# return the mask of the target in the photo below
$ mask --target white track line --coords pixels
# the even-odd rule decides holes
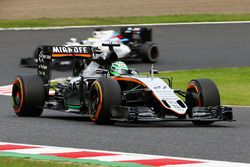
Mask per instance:
[[[46,147],[44,148],[37,148],[23,149],[13,150],[9,150],[6,152],[11,152],[23,154],[46,154],[44,153],[50,154],[63,153],[72,152],[76,152],[83,151],[83,149],[66,148],[62,148],[50,147]]]
[[[92,28],[109,27],[116,27],[133,26],[169,26],[186,25],[214,25],[231,24],[249,24],[250,22],[250,21],[226,21],[224,22],[195,22],[177,23],[163,23],[145,24],[128,24],[110,25],[97,25],[79,26],[66,26],[48,27],[38,27],[32,28],[32,27],[14,28],[0,28],[0,31],[9,31],[31,30],[51,30],[68,29],[86,28]]]

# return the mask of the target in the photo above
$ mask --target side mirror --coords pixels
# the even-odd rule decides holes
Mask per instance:
[[[152,74],[152,73],[155,74],[159,74],[159,71],[154,69],[153,70],[149,70],[149,73]]]
[[[139,72],[135,69],[129,69],[128,73],[129,71],[129,74],[135,75],[139,75]]]

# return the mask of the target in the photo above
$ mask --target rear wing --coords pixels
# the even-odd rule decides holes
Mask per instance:
[[[92,47],[90,46],[44,46],[43,45],[42,50],[39,54],[38,58],[38,62],[37,71],[38,75],[42,77],[44,81],[44,83],[48,83],[51,77],[51,69],[52,61],[53,59],[66,58],[71,58],[75,59],[76,58],[80,58],[85,59],[92,58]],[[73,68],[73,72],[74,71],[75,65]]]

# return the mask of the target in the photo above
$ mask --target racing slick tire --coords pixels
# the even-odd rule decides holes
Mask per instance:
[[[154,63],[158,60],[159,56],[159,50],[156,44],[148,41],[143,44],[142,45],[139,51],[139,54],[144,62],[150,63]]]
[[[95,122],[97,124],[112,124],[114,123],[111,119],[110,121],[111,115],[111,107],[114,105],[121,105],[121,89],[119,84],[118,81],[110,79],[111,78],[100,78],[94,82],[91,86],[90,88],[89,109],[91,117],[91,120]]]
[[[42,114],[45,101],[45,89],[43,81],[41,77],[36,75],[18,75],[14,81],[13,83],[12,92],[12,103],[13,109],[17,116],[34,117],[38,117]]]
[[[216,106],[220,106],[220,96],[219,91],[216,85],[212,80],[208,79],[198,79],[194,80],[191,80],[189,84],[188,85],[187,92],[198,93],[196,97],[192,96],[187,96],[186,99],[186,103],[188,107],[188,114],[192,119],[192,108],[197,106],[202,107]],[[200,121],[196,120],[198,121],[192,121],[194,124],[199,125],[208,125],[213,123],[215,121]]]

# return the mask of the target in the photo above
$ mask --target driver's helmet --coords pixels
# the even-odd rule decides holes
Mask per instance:
[[[128,69],[127,65],[123,62],[121,61],[117,61],[113,63],[112,64],[109,71],[110,75],[117,76],[123,75],[127,75],[129,70]]]

